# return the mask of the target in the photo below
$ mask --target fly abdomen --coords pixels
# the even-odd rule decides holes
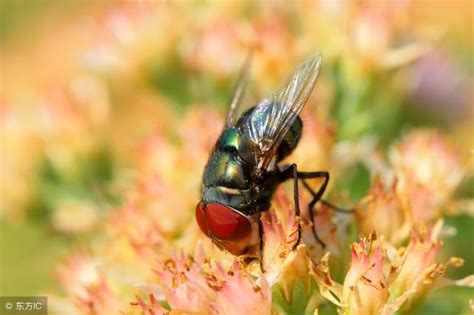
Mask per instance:
[[[278,149],[277,161],[280,161],[289,156],[296,147],[301,137],[303,124],[301,118],[298,116],[295,120],[283,139]]]
[[[285,105],[272,103],[268,100],[264,100],[256,106],[250,109],[241,117],[237,123],[241,135],[238,147],[239,155],[248,163],[253,167],[260,167],[259,164],[263,159],[263,157],[268,158],[267,152],[273,152],[276,162],[280,161],[289,155],[296,147],[301,137],[303,124],[299,116],[295,116],[289,127],[284,133],[278,146],[272,149],[271,146],[275,143],[274,140],[280,136],[280,132],[279,125],[274,125],[270,122],[280,120],[284,112]]]

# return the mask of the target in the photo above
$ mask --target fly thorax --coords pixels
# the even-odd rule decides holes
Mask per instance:
[[[242,140],[238,149],[238,153],[239,155],[249,166],[256,167],[259,161],[257,160],[256,159],[257,155],[255,154],[258,152],[259,148],[256,144],[249,139],[245,137]]]
[[[221,151],[215,151],[205,168],[203,181],[206,186],[223,186],[236,189],[243,189],[247,187],[248,180],[246,175],[248,172],[244,166],[240,163],[236,157],[236,153]]]
[[[241,137],[237,129],[233,128],[227,128],[220,137],[204,171],[203,181],[205,186],[222,186],[235,192],[235,189],[243,189],[248,188],[248,168],[242,160],[238,151],[241,145]]]

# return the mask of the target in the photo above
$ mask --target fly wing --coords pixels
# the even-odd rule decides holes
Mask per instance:
[[[257,175],[261,174],[266,170],[276,153],[278,148],[289,129],[297,118],[308,99],[315,85],[319,73],[321,62],[321,54],[313,54],[306,59],[302,64],[298,66],[287,82],[269,98],[262,101],[257,105],[243,127],[244,139],[246,150],[245,156],[249,157],[250,151],[254,160],[253,162],[256,168]]]
[[[236,83],[234,87],[233,95],[227,112],[226,119],[225,128],[235,125],[238,120],[241,113],[242,112],[241,107],[243,101],[250,76],[252,59],[252,54],[250,53],[241,69]]]

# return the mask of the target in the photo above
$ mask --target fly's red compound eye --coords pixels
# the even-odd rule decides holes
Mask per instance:
[[[206,235],[210,232],[212,235],[221,240],[235,241],[247,237],[251,232],[251,223],[248,218],[228,207],[219,203],[209,203],[203,209],[200,202],[196,208],[196,217],[199,226]]]

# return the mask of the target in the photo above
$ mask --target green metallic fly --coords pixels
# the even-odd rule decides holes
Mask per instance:
[[[270,201],[278,185],[289,179],[293,179],[295,212],[297,217],[301,216],[298,195],[298,184],[300,179],[313,198],[308,207],[310,215],[313,219],[313,209],[324,193],[330,177],[327,171],[309,172],[299,172],[296,164],[286,165],[278,164],[296,148],[302,133],[303,125],[299,115],[314,88],[321,67],[321,54],[313,54],[297,67],[287,82],[275,93],[247,110],[243,110],[242,104],[246,83],[249,77],[250,67],[250,56],[245,64],[240,74],[228,111],[224,129],[216,144],[204,171],[201,194],[201,199],[196,208],[196,219],[201,230],[217,245],[236,255],[246,254],[258,245],[260,261],[262,265],[263,229],[260,214],[270,208]],[[305,180],[322,177],[323,183],[317,191],[313,190]],[[315,238],[324,248],[324,243],[320,240],[313,223],[312,230]],[[298,245],[301,239],[301,224],[299,224],[297,238],[294,248]],[[339,209],[324,201],[321,201],[336,209]]]

